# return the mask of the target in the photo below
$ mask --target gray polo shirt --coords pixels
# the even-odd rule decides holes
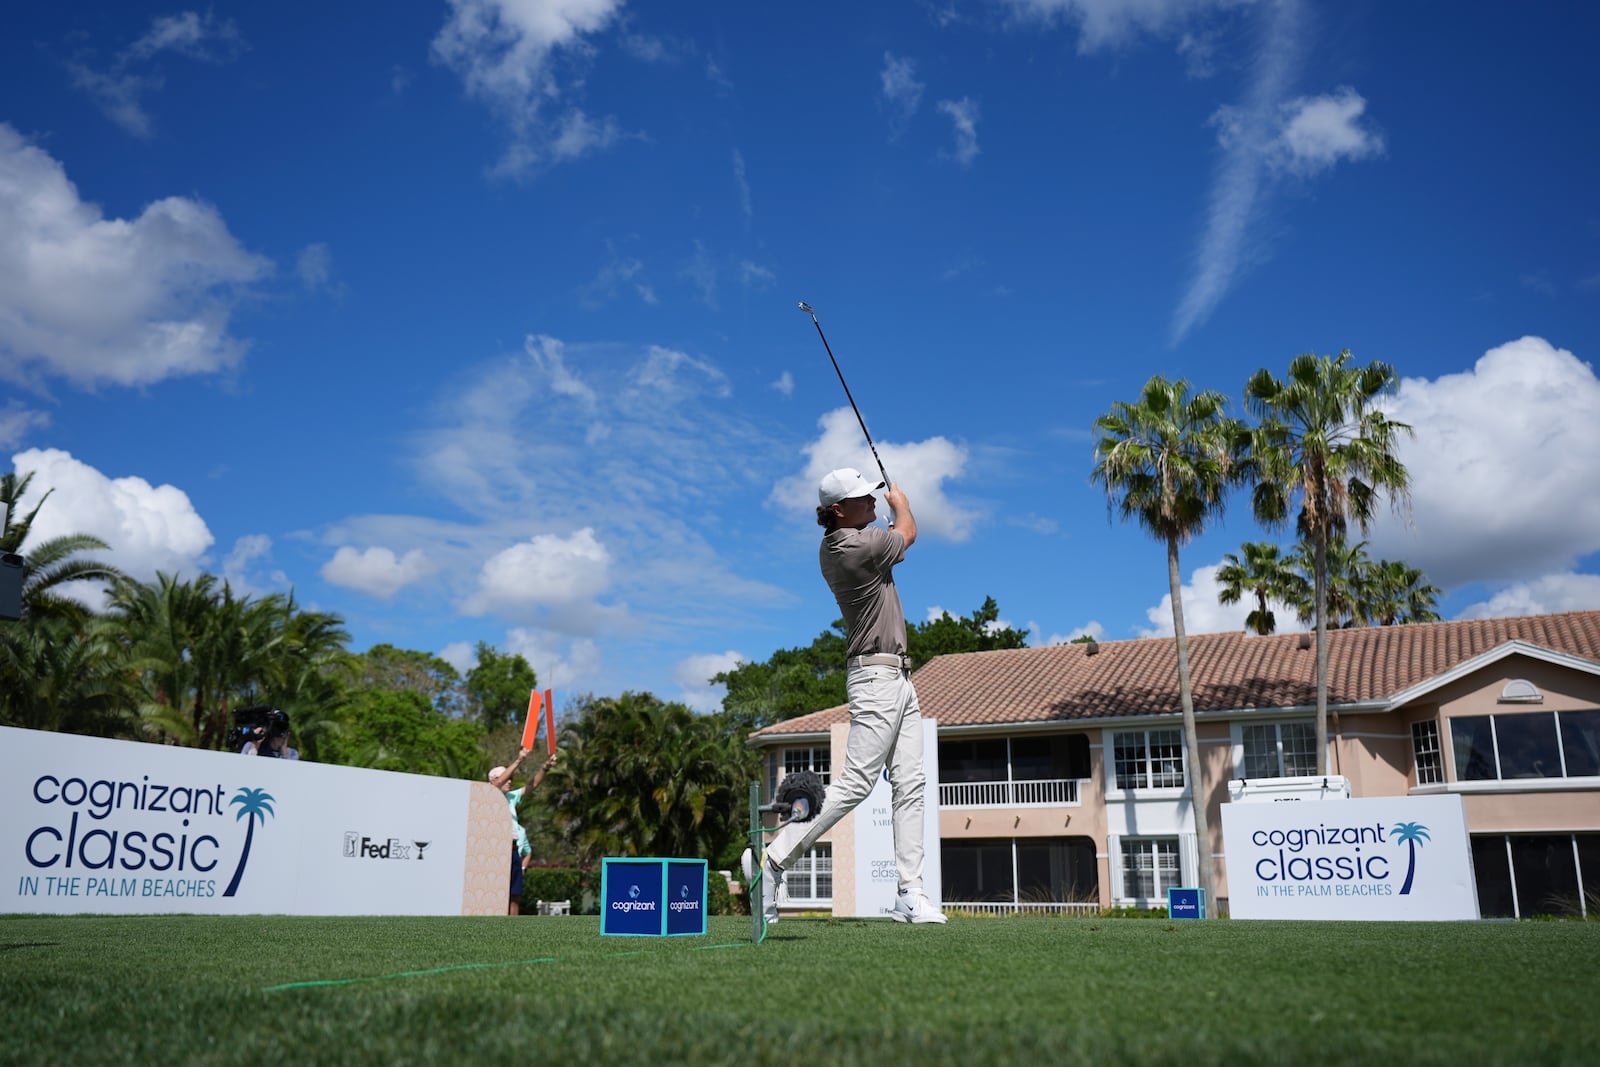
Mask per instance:
[[[881,653],[904,654],[906,646],[903,610],[891,569],[905,558],[905,540],[898,532],[871,525],[862,529],[838,529],[823,535],[819,553],[822,574],[834,595],[848,630],[847,656]]]

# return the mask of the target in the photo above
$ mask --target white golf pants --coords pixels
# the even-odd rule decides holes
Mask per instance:
[[[781,871],[803,854],[841,818],[868,797],[886,766],[891,787],[894,848],[900,890],[921,889],[924,863],[924,792],[923,737],[917,696],[908,674],[894,667],[873,665],[851,668],[846,679],[851,719],[843,767],[834,762],[821,813],[809,823],[792,823],[776,835],[766,855]]]

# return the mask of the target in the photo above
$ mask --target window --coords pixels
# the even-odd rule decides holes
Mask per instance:
[[[832,897],[833,864],[831,844],[819,844],[794,861],[784,873],[782,892],[786,900],[812,900],[829,901]]]
[[[1249,724],[1242,727],[1243,778],[1249,779],[1313,775],[1316,767],[1315,726],[1308,722]]]
[[[1485,918],[1545,915],[1594,918],[1595,902],[1600,899],[1600,833],[1507,835],[1475,835],[1471,836],[1473,867],[1481,913]]]
[[[785,775],[799,771],[812,771],[818,774],[826,786],[830,779],[830,749],[826,747],[814,748],[791,748],[784,750],[783,757]]]
[[[1457,780],[1464,781],[1600,776],[1600,712],[1588,710],[1461,717],[1450,719]]]
[[[939,775],[941,784],[1085,779],[1091,776],[1088,739],[1084,734],[1050,734],[1010,738],[972,738],[939,742]]]
[[[1412,723],[1411,730],[1417,785],[1441,783],[1444,779],[1438,724],[1435,720],[1429,719]]]
[[[1180,886],[1178,843],[1176,838],[1123,838],[1122,845],[1123,892],[1126,897],[1144,900],[1165,900],[1167,889]]]
[[[1123,732],[1115,734],[1114,753],[1116,787],[1123,790],[1147,788],[1180,788],[1184,785],[1183,751],[1180,731],[1175,729]]]
[[[1023,903],[1098,902],[1098,872],[1095,843],[1087,837],[1047,838],[946,840],[941,847],[941,871],[943,895],[946,902],[977,903]]]

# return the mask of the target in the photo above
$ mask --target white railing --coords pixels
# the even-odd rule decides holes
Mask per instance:
[[[1079,805],[1079,780],[1073,779],[1034,780],[946,783],[940,785],[939,798],[941,807],[950,808]]]
[[[1057,902],[1035,903],[1007,902],[956,902],[946,900],[941,906],[946,913],[989,916],[1034,915],[1095,915],[1101,910],[1097,902]]]

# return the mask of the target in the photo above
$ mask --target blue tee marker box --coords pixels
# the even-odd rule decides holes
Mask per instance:
[[[1205,919],[1205,909],[1204,890],[1199,888],[1168,888],[1168,910],[1170,919]]]
[[[705,935],[708,862],[704,860],[660,858],[603,858],[601,935],[636,936]]]

